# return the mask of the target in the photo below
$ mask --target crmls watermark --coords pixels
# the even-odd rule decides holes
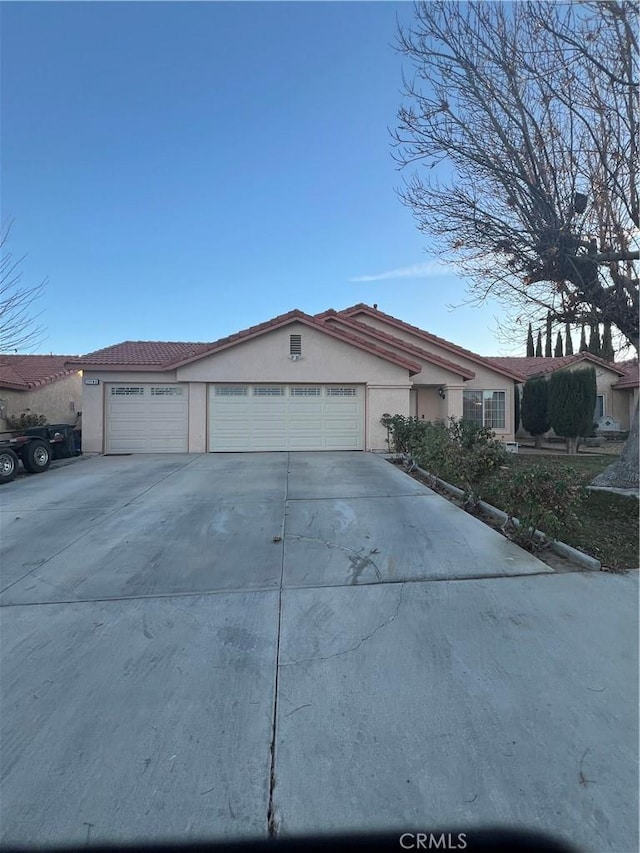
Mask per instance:
[[[456,835],[449,833],[434,834],[432,833],[403,833],[399,839],[399,844],[402,849],[409,850],[463,850],[467,848],[466,833],[460,833]]]

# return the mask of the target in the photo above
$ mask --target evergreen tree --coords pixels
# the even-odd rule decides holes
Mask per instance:
[[[601,348],[601,357],[606,360],[613,362],[615,358],[615,354],[612,341],[612,332],[610,323],[605,323],[604,325]]]
[[[532,329],[532,325],[533,324],[529,323],[526,345],[526,357],[535,357],[534,343]]]
[[[565,327],[565,352],[566,356],[574,354],[573,350],[573,346],[571,334],[570,324],[568,322]]]
[[[538,331],[535,353],[535,357],[543,357],[542,338],[541,331]]]
[[[596,399],[596,373],[593,367],[576,370],[563,370],[555,372],[549,380],[548,395],[548,412],[550,424],[556,435],[567,438],[567,452],[574,455],[577,451],[578,437],[590,435],[593,429],[593,421]]]
[[[559,358],[563,357],[563,343],[561,331],[558,331],[557,336],[556,342],[555,346],[554,357]]]
[[[552,357],[552,325],[551,314],[552,313],[548,312],[546,322],[546,330],[545,353],[545,357]]]
[[[550,426],[548,411],[548,382],[544,377],[528,379],[523,388],[521,404],[521,417],[523,428],[535,438],[535,446],[540,448],[543,435],[549,430]]]
[[[592,323],[590,329],[590,335],[588,347],[588,351],[594,355],[599,356],[601,352],[601,348],[599,331],[599,327],[597,323]]]
[[[582,325],[581,330],[581,336],[580,341],[579,352],[587,352],[589,351],[586,340],[585,329],[584,325]]]

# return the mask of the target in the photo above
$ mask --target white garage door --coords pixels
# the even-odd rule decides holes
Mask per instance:
[[[332,385],[212,385],[209,389],[209,450],[213,452],[226,451],[314,450],[361,450],[363,446],[364,395],[362,386]]]
[[[107,402],[106,435],[106,453],[143,453],[188,452],[188,391],[186,386],[170,384],[113,384],[106,387]]]

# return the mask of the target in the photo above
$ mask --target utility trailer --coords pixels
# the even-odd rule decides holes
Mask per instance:
[[[77,453],[72,426],[68,424],[58,424],[39,427],[31,427],[19,433],[0,433],[0,484],[11,482],[17,476],[20,460],[24,469],[29,473],[41,473],[48,469],[53,458],[69,458]]]

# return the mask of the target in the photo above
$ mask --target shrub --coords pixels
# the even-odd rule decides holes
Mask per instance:
[[[549,380],[548,405],[550,422],[556,435],[567,438],[567,453],[576,453],[578,437],[587,435],[591,432],[596,399],[596,375],[593,367],[576,370],[562,370],[553,374]]]
[[[389,415],[385,414],[381,419],[381,423],[388,430],[390,437],[390,451],[402,454],[413,455],[420,442],[422,436],[425,430],[426,422],[417,418],[400,415]]]
[[[504,499],[504,507],[508,515],[504,529],[519,544],[532,550],[546,547],[551,540],[558,538],[563,529],[580,527],[579,510],[587,494],[579,473],[574,468],[563,466],[550,471],[540,466],[535,466],[519,469],[510,468],[505,474],[501,486]],[[537,529],[545,535],[542,541],[537,541],[533,535]],[[521,525],[517,528],[513,524],[513,518],[517,518]]]
[[[475,506],[481,498],[481,488],[486,480],[496,469],[507,461],[507,455],[502,443],[498,441],[492,431],[463,419],[450,418],[447,426],[443,421],[428,424],[423,434],[422,441],[415,454],[418,463],[432,474],[461,486],[465,494],[465,505]]]
[[[535,438],[536,447],[540,447],[542,437],[550,428],[548,409],[548,384],[545,378],[538,377],[526,380],[523,388],[521,406],[521,417],[523,428]]]
[[[20,431],[35,426],[42,426],[47,424],[48,420],[46,416],[34,413],[23,413],[16,417],[7,416],[5,420],[10,431]]]

